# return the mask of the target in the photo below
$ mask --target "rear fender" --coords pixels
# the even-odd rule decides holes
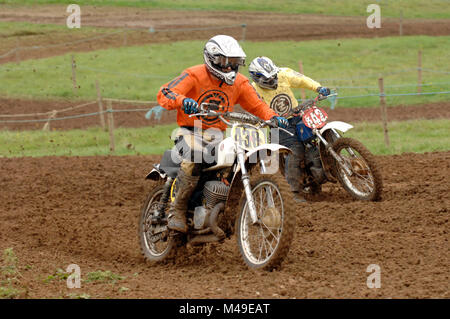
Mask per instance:
[[[154,165],[156,166],[147,174],[145,179],[149,179],[152,180],[157,181],[161,179],[165,179],[166,178],[166,174],[161,172],[159,169],[159,163],[158,165]]]

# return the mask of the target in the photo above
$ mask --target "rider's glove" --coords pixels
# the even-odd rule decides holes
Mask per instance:
[[[324,96],[327,96],[331,94],[329,93],[331,93],[329,88],[325,87],[318,87],[317,90],[318,93]]]
[[[194,100],[190,98],[185,98],[182,103],[182,108],[186,114],[193,114],[198,112],[198,103]]]
[[[288,120],[286,118],[279,116],[273,116],[271,120],[276,123],[277,126],[283,128],[287,128],[289,124]]]

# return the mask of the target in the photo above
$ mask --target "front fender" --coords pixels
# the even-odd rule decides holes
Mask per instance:
[[[282,151],[290,152],[292,151],[288,148],[279,144],[271,143],[269,144],[264,144],[259,146],[251,151],[247,153],[245,157],[246,161],[254,154],[262,150],[267,149],[265,150],[270,150],[271,152],[283,150]]]
[[[320,134],[323,134],[326,130],[331,129],[336,129],[344,133],[350,129],[354,127],[353,126],[345,122],[339,121],[328,122],[321,130],[320,128]]]
[[[249,167],[258,163],[260,158],[261,153],[258,152],[266,150],[265,154],[261,154],[266,156],[269,150],[272,155],[273,152],[288,153],[292,153],[292,151],[288,148],[279,144],[271,143],[269,144],[264,144],[250,151],[245,154],[245,159],[246,167],[249,168]],[[281,170],[284,175],[284,161],[279,161],[277,167],[281,169]],[[241,168],[238,164],[235,174],[239,172],[240,172]]]

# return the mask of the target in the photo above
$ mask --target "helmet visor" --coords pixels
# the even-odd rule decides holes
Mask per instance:
[[[233,70],[235,70],[240,66],[246,65],[245,64],[245,58],[239,57],[227,57],[220,55],[216,56],[215,55],[214,63],[219,66],[223,69],[225,69],[229,67]]]
[[[256,80],[261,84],[271,87],[276,85],[278,80],[277,74],[274,75],[269,78],[266,78],[263,74],[259,73],[254,73],[253,75],[255,79]]]

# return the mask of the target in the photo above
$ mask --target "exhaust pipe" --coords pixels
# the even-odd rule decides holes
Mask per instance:
[[[217,240],[221,240],[225,238],[225,234],[223,230],[221,228],[217,226],[218,218],[218,214],[223,210],[225,206],[224,202],[219,202],[219,203],[215,205],[213,209],[211,211],[209,217],[209,226],[214,235],[219,239]]]
[[[198,235],[193,237],[187,242],[193,245],[207,243],[217,242],[222,240],[226,237],[224,232],[221,228],[217,226],[218,218],[218,214],[223,210],[225,206],[224,202],[220,202],[214,206],[209,215],[208,223],[209,227],[204,230],[196,231]],[[205,230],[212,231],[213,234],[203,234],[207,231]]]

